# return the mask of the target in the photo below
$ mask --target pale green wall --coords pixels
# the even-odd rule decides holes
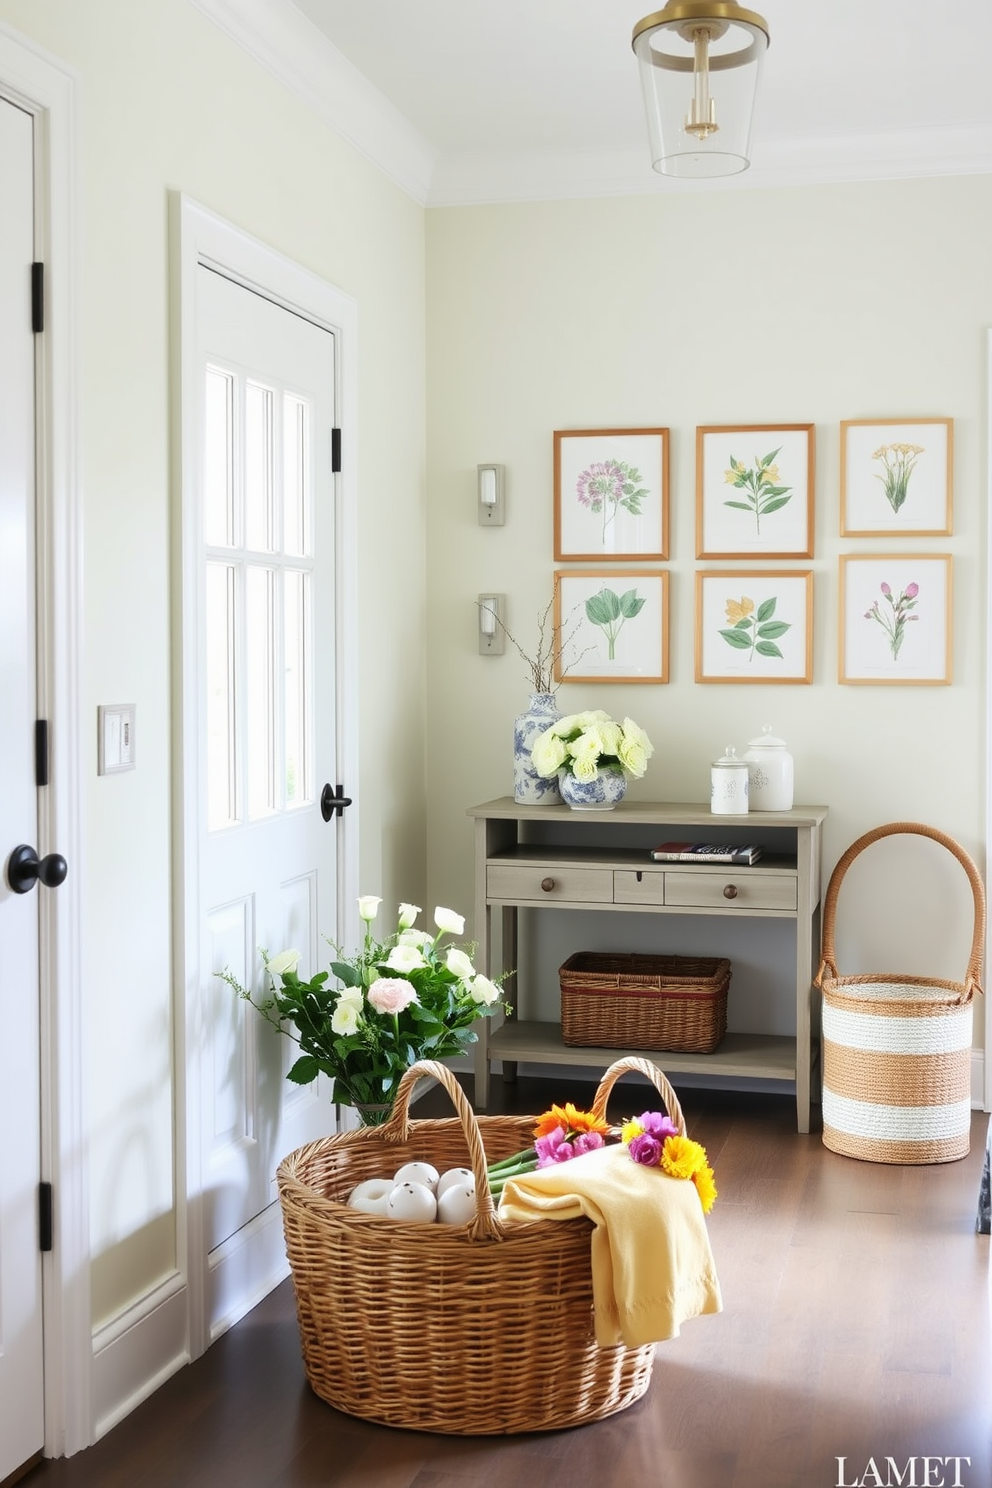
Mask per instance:
[[[359,307],[359,435],[363,891],[471,911],[471,840],[465,807],[510,789],[510,721],[527,697],[523,668],[512,654],[496,662],[477,656],[473,597],[492,587],[509,593],[511,626],[529,642],[551,586],[551,433],[554,428],[666,423],[673,430],[673,654],[668,688],[565,688],[563,702],[628,711],[649,729],[658,751],[638,795],[693,800],[705,794],[707,762],[730,737],[742,742],[770,720],[794,747],[801,798],[831,805],[826,866],[867,825],[907,815],[939,824],[983,857],[985,563],[984,328],[992,322],[992,293],[984,252],[992,222],[992,182],[980,179],[435,211],[425,213],[183,0],[0,0],[0,18],[79,72],[81,462],[85,548],[85,958],[95,1320],[112,1316],[170,1269],[175,1257],[171,1112],[169,470],[167,191],[177,188],[354,295]],[[693,431],[697,422],[817,422],[816,646],[813,688],[699,687],[692,682]],[[945,689],[847,689],[836,686],[836,553],[855,548],[837,537],[838,420],[904,413],[952,415],[956,422],[955,537],[932,547],[955,554],[955,686]],[[967,907],[952,874],[921,867],[928,914],[901,926],[907,965],[960,976]],[[138,703],[139,767],[132,775],[96,778],[96,705],[121,699]],[[855,888],[848,943],[892,966],[879,932],[906,889],[906,855],[888,854],[869,909]],[[474,468],[487,458],[507,464],[510,514],[502,532],[475,525]],[[425,488],[425,383],[430,477]]]
[[[797,802],[828,805],[825,870],[857,835],[883,822],[912,817],[951,832],[984,864],[986,326],[992,325],[992,282],[986,250],[992,230],[992,180],[985,177],[767,191],[743,190],[428,212],[429,755],[430,874],[439,896],[464,904],[471,868],[470,804],[511,792],[511,721],[529,695],[524,667],[509,645],[502,659],[478,656],[474,602],[480,592],[506,592],[509,628],[529,646],[552,586],[552,433],[555,429],[666,426],[672,430],[671,680],[669,686],[563,684],[558,701],[563,713],[597,705],[646,727],[657,753],[631,795],[645,800],[708,801],[708,765],[730,740],[742,749],[767,721],[789,742],[796,758]],[[811,565],[815,575],[813,686],[697,685],[693,679],[696,424],[814,422],[817,436],[815,552]],[[898,550],[954,555],[954,684],[941,688],[839,686],[837,680],[838,553]],[[842,972],[878,969],[963,976],[970,942],[970,900],[964,875],[938,848],[900,840],[858,861],[841,898],[838,925]],[[839,423],[843,418],[948,415],[955,420],[954,534],[950,539],[842,541],[839,535]],[[475,465],[482,460],[506,464],[508,496],[506,527],[484,531],[475,522]],[[604,917],[587,917],[576,929],[591,950]]]
[[[168,191],[180,190],[354,296],[358,303],[360,588],[368,600],[361,623],[361,784],[361,846],[362,888],[396,901],[423,895],[424,519],[424,211],[183,0],[0,0],[0,19],[77,71],[79,81],[80,373],[86,658],[83,699],[86,862],[72,867],[84,880],[86,1073],[89,1110],[94,1321],[109,1318],[173,1267],[176,1255],[172,1155],[170,813],[170,472]],[[137,703],[138,766],[133,774],[96,778],[97,705],[122,700]]]

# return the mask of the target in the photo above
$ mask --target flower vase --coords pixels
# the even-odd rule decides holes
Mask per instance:
[[[623,767],[618,763],[609,763],[599,766],[595,777],[589,782],[579,781],[570,771],[560,770],[557,777],[563,801],[574,811],[610,811],[625,797],[627,782]]]
[[[388,1120],[393,1108],[392,1103],[378,1104],[361,1103],[355,1102],[353,1107],[358,1115],[361,1127],[373,1127],[382,1125]]]
[[[516,718],[514,724],[514,799],[516,803],[530,805],[557,805],[562,803],[558,781],[555,777],[544,778],[535,770],[531,757],[531,751],[537,738],[560,717],[553,693],[533,693],[527,710]]]

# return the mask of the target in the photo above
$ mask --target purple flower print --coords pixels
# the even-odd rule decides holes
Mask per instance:
[[[895,599],[890,585],[884,581],[879,586],[885,604],[881,605],[875,600],[863,617],[867,620],[874,620],[879,623],[885,632],[893,660],[897,660],[905,637],[906,625],[918,621],[919,616],[913,613],[919,593],[919,585],[912,581]]]

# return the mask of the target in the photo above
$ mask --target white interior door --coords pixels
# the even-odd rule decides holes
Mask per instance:
[[[36,846],[38,826],[33,750],[35,712],[34,457],[34,351],[30,312],[30,267],[33,257],[33,203],[32,118],[25,112],[0,98],[0,200],[4,225],[0,234],[0,698],[0,859],[6,867],[12,850],[22,844]],[[40,1067],[38,971],[38,891],[12,893],[5,871],[0,882],[0,1231],[0,1481],[41,1450],[44,1433],[42,1353],[41,1262],[38,1227],[38,1188],[40,1177]]]
[[[200,899],[203,1030],[201,1109],[204,1240],[210,1260],[206,1302],[212,1331],[227,1322],[239,1296],[261,1289],[268,1265],[259,1234],[274,1233],[282,1257],[274,1174],[283,1155],[334,1128],[334,1109],[325,1083],[298,1089],[284,1078],[298,1051],[212,973],[229,968],[243,985],[264,993],[260,946],[272,954],[293,946],[302,953],[301,975],[327,964],[325,936],[336,937],[336,817],[326,823],[319,804],[324,785],[335,786],[335,529],[333,499],[334,335],[202,264],[197,271],[197,338],[201,390]]]

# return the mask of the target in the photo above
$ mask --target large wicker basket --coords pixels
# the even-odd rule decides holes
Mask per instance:
[[[277,1175],[307,1376],[315,1393],[343,1412],[393,1427],[446,1433],[497,1434],[550,1430],[580,1425],[626,1409],[643,1394],[652,1378],[653,1346],[600,1348],[594,1339],[589,1220],[579,1219],[504,1226],[495,1212],[486,1177],[486,1163],[527,1147],[532,1140],[535,1117],[476,1116],[448,1068],[424,1061],[410,1068],[401,1081],[393,1114],[385,1125],[322,1139],[300,1149],[281,1162]],[[387,1176],[410,1160],[427,1160],[439,1169],[469,1165],[476,1176],[476,1217],[466,1226],[403,1223],[349,1209],[343,1200],[365,1178]],[[647,1061],[629,1057],[610,1066],[597,1091],[593,1109],[604,1116],[612,1084],[627,1070],[650,1078],[680,1131],[686,1129],[681,1108],[665,1076]],[[427,1074],[445,1086],[458,1113],[455,1119],[411,1121],[407,1112],[412,1086]]]
[[[969,1153],[972,1005],[981,972],[985,924],[985,897],[981,877],[972,859],[953,839],[937,829],[918,823],[898,822],[875,828],[850,845],[833,870],[824,902],[821,963],[815,983],[822,987],[823,1107],[823,1142],[830,1150],[849,1157],[891,1164],[924,1164],[958,1160]],[[842,880],[855,858],[874,841],[898,833],[918,834],[940,843],[960,861],[968,876],[974,897],[974,932],[965,979],[962,983],[906,974],[837,975],[834,937],[837,900]]]
[[[728,989],[732,969],[727,959],[644,954],[583,952],[572,956],[559,968],[562,1039],[565,1045],[713,1053],[726,1034]]]

